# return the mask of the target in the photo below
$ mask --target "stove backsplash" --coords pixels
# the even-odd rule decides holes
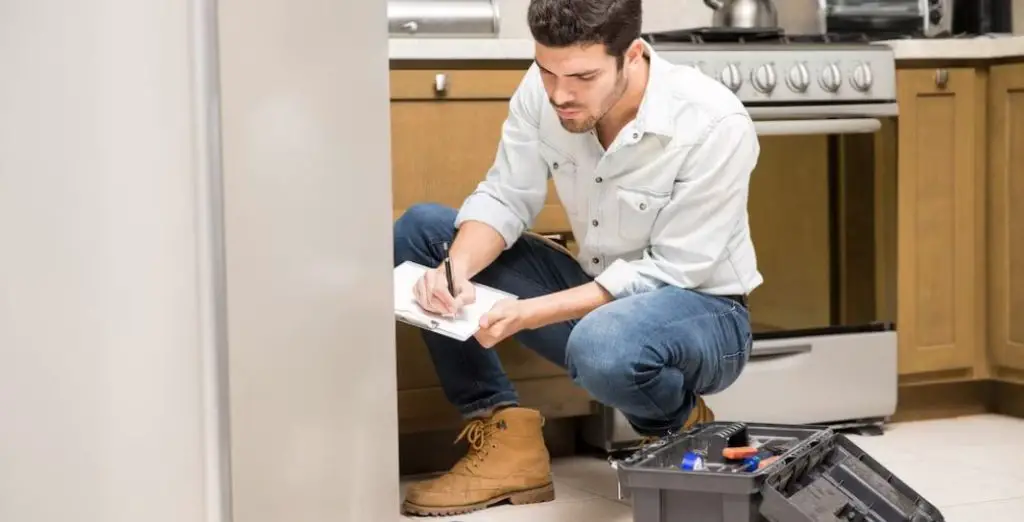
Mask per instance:
[[[712,19],[712,11],[700,0],[644,0],[644,32],[710,26]],[[780,26],[789,34],[815,34],[819,32],[818,23],[818,0],[775,0]],[[526,21],[526,13],[529,0],[499,0],[501,23],[499,36],[503,38],[531,38]]]

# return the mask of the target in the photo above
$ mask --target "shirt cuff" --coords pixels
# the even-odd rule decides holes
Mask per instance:
[[[472,194],[466,199],[457,216],[455,223],[456,228],[466,221],[479,221],[491,227],[501,235],[505,242],[505,250],[511,248],[525,230],[525,226],[519,218],[505,205],[490,195],[478,192]]]
[[[618,258],[595,278],[595,282],[601,286],[615,298],[619,299],[657,289],[660,285],[642,273],[630,262]]]

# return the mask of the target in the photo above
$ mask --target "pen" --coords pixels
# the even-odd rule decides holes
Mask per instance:
[[[448,289],[450,294],[454,299],[455,295],[454,284],[451,265],[451,261],[449,255],[449,246],[446,241],[443,245],[445,255],[444,262]]]

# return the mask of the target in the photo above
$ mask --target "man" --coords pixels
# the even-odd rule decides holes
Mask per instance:
[[[761,283],[748,225],[747,200],[749,179],[760,152],[754,126],[740,101],[726,88],[692,68],[672,66],[640,39],[642,0],[531,0],[527,17],[536,45],[535,60],[513,96],[493,167],[458,211],[434,205],[413,206],[395,225],[395,263],[410,261],[433,267],[413,289],[422,308],[441,314],[453,314],[475,298],[471,280],[512,293],[520,298],[499,303],[482,319],[476,338],[464,343],[426,331],[423,335],[447,397],[470,422],[462,434],[470,443],[469,453],[445,475],[410,487],[404,506],[406,513],[429,515],[465,513],[507,500],[514,504],[548,501],[554,497],[540,413],[519,407],[517,395],[491,347],[509,336],[568,370],[569,375],[596,400],[622,411],[639,434],[656,437],[714,419],[700,396],[724,390],[738,378],[749,357],[751,333],[745,296]],[[577,260],[535,235],[524,234],[544,205],[548,177],[553,179],[581,250]],[[447,241],[455,277],[455,296],[449,294],[442,262]]]

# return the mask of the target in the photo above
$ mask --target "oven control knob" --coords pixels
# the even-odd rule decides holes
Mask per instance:
[[[871,69],[868,63],[862,63],[855,68],[851,77],[851,84],[857,91],[866,92],[871,89],[873,81]]]
[[[743,80],[739,68],[734,64],[728,64],[720,73],[720,82],[734,92],[738,91],[742,85]]]
[[[774,89],[776,85],[776,75],[773,66],[769,64],[763,64],[751,73],[751,82],[757,91],[767,94],[771,93]]]
[[[807,68],[804,64],[800,63],[791,68],[785,80],[792,91],[801,93],[805,92],[809,86],[810,82],[810,75]]]
[[[840,70],[835,64],[830,64],[822,70],[820,81],[822,88],[829,92],[836,93],[842,85],[842,78]]]

